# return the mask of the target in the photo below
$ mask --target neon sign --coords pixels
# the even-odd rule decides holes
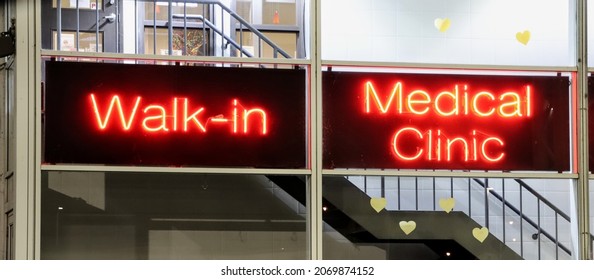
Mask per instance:
[[[545,170],[564,171],[569,169],[569,121],[568,117],[569,97],[569,83],[567,77],[483,76],[461,75],[404,74],[337,72],[325,72],[323,76],[324,128],[324,168],[390,168],[492,170]]]
[[[371,109],[375,104],[380,114],[387,114],[391,108],[395,107],[395,111],[399,114],[408,113],[419,115],[427,114],[430,110],[434,111],[437,115],[444,117],[450,116],[467,115],[471,114],[480,117],[490,117],[496,113],[501,117],[505,118],[518,117],[530,117],[531,113],[531,87],[527,84],[522,95],[516,92],[506,92],[502,94],[497,98],[491,92],[483,91],[470,95],[467,91],[469,85],[463,85],[464,93],[460,94],[458,84],[454,85],[454,90],[450,91],[444,91],[437,94],[433,101],[430,94],[425,91],[418,89],[412,90],[405,98],[403,92],[403,86],[401,82],[397,82],[392,91],[385,102],[382,102],[371,81],[365,83],[365,113],[371,113]],[[395,97],[397,100],[396,104],[393,103]],[[449,110],[443,108],[449,106]]]
[[[241,105],[237,99],[233,99],[230,117],[226,117],[221,114],[204,119],[200,117],[206,108],[200,107],[190,110],[189,107],[190,102],[188,98],[183,98],[173,97],[170,106],[159,104],[151,104],[147,105],[141,110],[144,114],[143,119],[140,123],[140,127],[146,132],[188,132],[195,130],[201,133],[207,133],[206,127],[210,124],[230,124],[230,130],[232,134],[242,133],[247,135],[251,124],[255,118],[259,118],[260,125],[259,134],[263,135],[267,135],[267,118],[266,113],[262,108],[240,109],[241,113],[237,113]],[[132,109],[127,111],[123,107],[121,99],[118,95],[114,95],[109,99],[109,104],[106,109],[102,111],[95,95],[91,93],[90,98],[95,119],[100,130],[107,130],[110,122],[115,126],[125,131],[129,131],[137,118],[138,110],[141,105],[142,97],[137,95],[134,99]],[[116,114],[120,117],[118,118],[112,116]],[[242,124],[242,130],[237,129]],[[115,109],[116,113],[112,113]]]
[[[65,62],[46,62],[44,122],[44,164],[60,163],[133,165],[258,167],[263,168],[302,168],[306,167],[305,108],[305,70],[198,67]]]

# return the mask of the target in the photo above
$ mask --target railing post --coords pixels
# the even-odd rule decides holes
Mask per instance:
[[[485,205],[485,225],[488,229],[489,227],[489,205],[488,201],[489,197],[488,198],[489,187],[488,178],[485,178],[484,196],[485,200],[484,207]]]

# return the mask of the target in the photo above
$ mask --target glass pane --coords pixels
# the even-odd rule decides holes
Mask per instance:
[[[152,20],[154,19],[168,21],[169,6],[169,2],[165,1],[160,2],[156,2],[156,7],[154,3],[147,2],[144,4],[145,16],[145,20]],[[209,5],[206,5],[194,3],[186,3],[185,10],[185,14],[190,17],[193,16],[199,16],[197,15],[208,17],[208,11]],[[183,21],[184,11],[184,2],[172,2],[172,15],[174,21]],[[196,19],[189,18],[188,21],[196,21]]]
[[[269,24],[292,25],[296,25],[296,6],[295,1],[279,0],[266,0],[263,4],[262,19],[262,24]]]
[[[239,16],[247,21],[247,22],[252,23],[253,18],[252,15],[253,15],[252,8],[252,0],[238,0],[236,4],[236,12]]]
[[[96,41],[97,37],[95,32],[79,32],[80,39],[78,39],[79,47],[78,51],[83,52],[103,52],[103,32],[99,32],[99,43],[98,47]],[[77,51],[77,47],[76,44],[77,40],[77,36],[76,32],[66,31],[61,31],[61,40],[60,50],[65,51]],[[53,31],[53,49],[57,50],[58,35],[56,31]]]
[[[458,1],[362,0],[349,1],[348,6],[341,0],[323,0],[321,4],[322,51],[323,59],[332,60],[403,62],[418,63],[440,63],[463,64],[555,66],[575,66],[575,18],[572,1],[544,0],[497,1],[489,0]]]
[[[205,40],[203,31],[200,29],[187,29],[187,33],[184,38],[184,29],[180,28],[173,29],[172,42],[172,55],[184,55],[184,46],[186,49],[186,55],[203,56],[208,50],[204,44]],[[145,54],[154,54],[154,41],[156,37],[156,46],[157,50],[156,54],[164,55],[168,55],[168,29],[164,28],[157,28],[156,36],[152,27],[145,27],[144,31]],[[187,37],[187,45],[185,40]]]
[[[257,36],[250,32],[236,32],[236,40],[239,42],[243,42],[242,46],[245,50],[254,55],[254,57],[273,58],[274,54],[273,48],[263,41],[258,40]],[[289,55],[294,58],[297,57],[297,33],[281,32],[263,32],[263,34]],[[261,56],[259,56],[259,44],[261,44]],[[282,54],[277,54],[277,57],[282,57]],[[237,57],[240,53],[238,50]]]
[[[81,9],[96,9],[97,1],[98,0],[65,0],[61,0],[61,8],[66,9],[76,9],[77,7],[77,1],[78,1],[78,8]],[[52,0],[52,7],[55,8],[57,7],[57,2],[56,0]],[[102,4],[102,0],[98,1],[99,5],[99,9],[101,9],[103,5]]]
[[[98,172],[44,172],[42,186],[41,259],[303,259],[307,258],[305,187],[306,178],[302,176],[253,175],[228,175]]]
[[[324,176],[323,181],[324,259],[543,259],[572,259],[572,226],[569,220],[571,180],[564,180],[480,178],[451,178],[372,176]]]

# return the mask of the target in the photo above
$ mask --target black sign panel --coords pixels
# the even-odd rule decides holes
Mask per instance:
[[[306,168],[306,110],[305,70],[289,69],[233,68],[99,63],[66,62],[49,61],[45,65],[44,128],[44,164],[95,164],[151,166],[236,167],[271,168]]]
[[[568,77],[546,76],[499,76],[346,72],[328,71],[323,73],[323,109],[324,129],[323,136],[324,152],[323,167],[329,169],[344,168],[435,169],[478,170],[522,170],[569,171],[569,100],[570,90]]]

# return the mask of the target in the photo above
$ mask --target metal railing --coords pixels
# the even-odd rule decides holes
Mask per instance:
[[[227,48],[225,47],[229,44],[238,49],[240,52],[248,57],[253,57],[253,55],[243,47],[242,42],[238,43],[227,35],[222,31],[216,27],[213,23],[206,19],[201,15],[180,15],[174,14],[172,18],[185,18],[196,19],[202,22],[206,26],[207,26],[217,34],[221,36],[227,43],[222,42],[223,50]],[[185,33],[184,36],[187,37],[187,33]]]
[[[559,216],[569,223],[570,223],[570,217],[548,200],[541,195],[520,179],[515,179],[513,180],[519,184],[520,200],[519,210],[496,191],[489,189],[486,178],[484,182],[478,179],[472,179],[485,189],[485,192],[490,194],[502,203],[503,209],[506,207],[510,209],[522,219],[536,229],[536,233],[532,235],[538,240],[538,258],[541,259],[541,234],[556,245],[555,258],[559,260],[559,248],[571,256],[572,254],[571,250],[559,242],[558,230],[559,226],[558,218]],[[531,194],[537,199],[537,222],[533,221],[529,216],[524,214],[523,210],[522,195],[524,190],[528,191]],[[554,211],[555,225],[554,227],[555,231],[554,236],[550,233],[541,227],[541,204],[549,208]],[[523,242],[520,242],[521,250],[521,256],[523,253]],[[485,206],[488,210],[488,198],[485,201]],[[523,236],[523,227],[520,228],[520,236]],[[488,218],[485,225],[489,227]]]
[[[291,58],[291,56],[278,45],[247,21],[220,1],[212,0],[160,1],[160,5],[166,4],[168,11],[166,20],[157,20],[158,1],[134,0],[134,15],[136,24],[134,38],[134,53],[140,53],[152,46],[152,53],[157,55],[157,28],[167,28],[167,54],[174,55],[174,29],[183,29],[183,35],[179,35],[183,41],[182,55],[190,55],[187,51],[189,32],[196,30],[202,31],[201,55],[210,56],[233,56],[262,57],[264,47],[269,47],[272,51],[272,58]],[[115,52],[122,52],[120,38],[124,37],[119,33],[124,29],[119,26],[123,22],[118,18],[124,15],[118,4],[103,4],[117,7],[116,13],[102,16],[104,10],[96,4],[92,9],[79,7],[78,0],[76,6],[67,8],[75,14],[74,19],[65,19],[65,13],[61,1],[57,1],[54,17],[55,31],[55,38],[48,36],[44,37],[45,41],[54,40],[62,42],[66,31],[75,33],[74,49],[79,51],[83,49],[80,45],[82,33],[87,33],[95,43],[93,52],[103,52],[110,40],[116,43]],[[93,16],[90,20],[94,22],[90,27],[81,27],[81,11],[87,12],[91,11]],[[152,14],[152,19],[145,19],[141,14],[142,4],[153,4],[153,11],[142,11],[142,13]],[[107,37],[103,29],[111,24],[115,25],[115,34],[114,38]],[[248,32],[254,35],[253,44],[249,49],[244,44],[244,38]],[[201,12],[188,13],[187,4],[202,5]],[[144,29],[153,31],[152,43],[144,38]],[[173,6],[183,4],[183,13],[173,13]],[[55,43],[55,49],[60,50],[62,43]],[[73,26],[66,26],[64,22],[74,22]],[[228,50],[230,44],[234,49]],[[249,51],[253,46],[254,52]],[[47,28],[45,22],[43,28]]]
[[[449,192],[449,196],[454,197],[455,191],[459,199],[461,191],[466,197],[468,201],[456,203],[456,211],[464,212],[478,223],[492,230],[490,226],[495,226],[490,217],[500,214],[502,220],[495,235],[508,246],[519,243],[519,247],[512,248],[522,257],[527,257],[525,245],[528,242],[536,243],[535,254],[533,254],[536,259],[543,259],[545,248],[549,256],[554,254],[554,259],[560,259],[563,253],[566,259],[572,255],[572,250],[560,241],[560,224],[570,225],[571,221],[569,216],[523,181],[519,179],[490,178],[481,180],[474,178],[449,178],[393,177],[388,183],[385,176],[346,176],[360,189],[371,197],[375,195],[386,196],[395,195],[397,200],[393,201],[397,206],[390,210],[438,211],[438,199],[442,198],[438,193],[442,194]],[[519,227],[519,239],[506,240],[506,228],[510,226],[507,220],[511,215],[520,220]],[[546,229],[543,223],[543,212],[553,212],[546,218],[554,220],[553,226]],[[536,201],[536,213],[526,213],[525,201]],[[514,191],[519,197],[519,205],[515,205],[508,193]],[[428,200],[432,200],[432,207],[423,207],[419,203]],[[376,177],[375,182],[370,185],[368,177]],[[494,190],[494,184],[501,188],[501,194]],[[362,181],[350,177],[364,177]],[[476,208],[483,209],[477,216]],[[525,235],[531,236],[530,240],[525,240]],[[544,241],[548,242],[548,246],[544,248]],[[554,245],[553,252],[551,250],[550,245]],[[449,179],[446,184],[443,179]],[[426,187],[429,180],[430,187]],[[496,204],[489,201],[496,200]],[[515,184],[510,186],[510,181]],[[500,180],[496,184],[494,180]],[[408,203],[405,208],[404,202]],[[420,186],[423,181],[425,185]],[[463,189],[459,185],[464,185]]]
[[[221,8],[221,16],[223,19],[223,11],[227,12],[232,18],[239,22],[240,43],[241,41],[242,43],[244,28],[246,28],[258,37],[258,57],[261,57],[262,53],[261,42],[263,41],[270,46],[273,50],[273,57],[277,58],[279,54],[285,58],[291,58],[291,56],[283,50],[277,45],[268,38],[265,35],[228,7],[223,4],[219,1],[215,0],[198,0],[197,3],[202,4],[210,4],[218,6]],[[241,42],[239,49],[242,50],[243,46]]]

